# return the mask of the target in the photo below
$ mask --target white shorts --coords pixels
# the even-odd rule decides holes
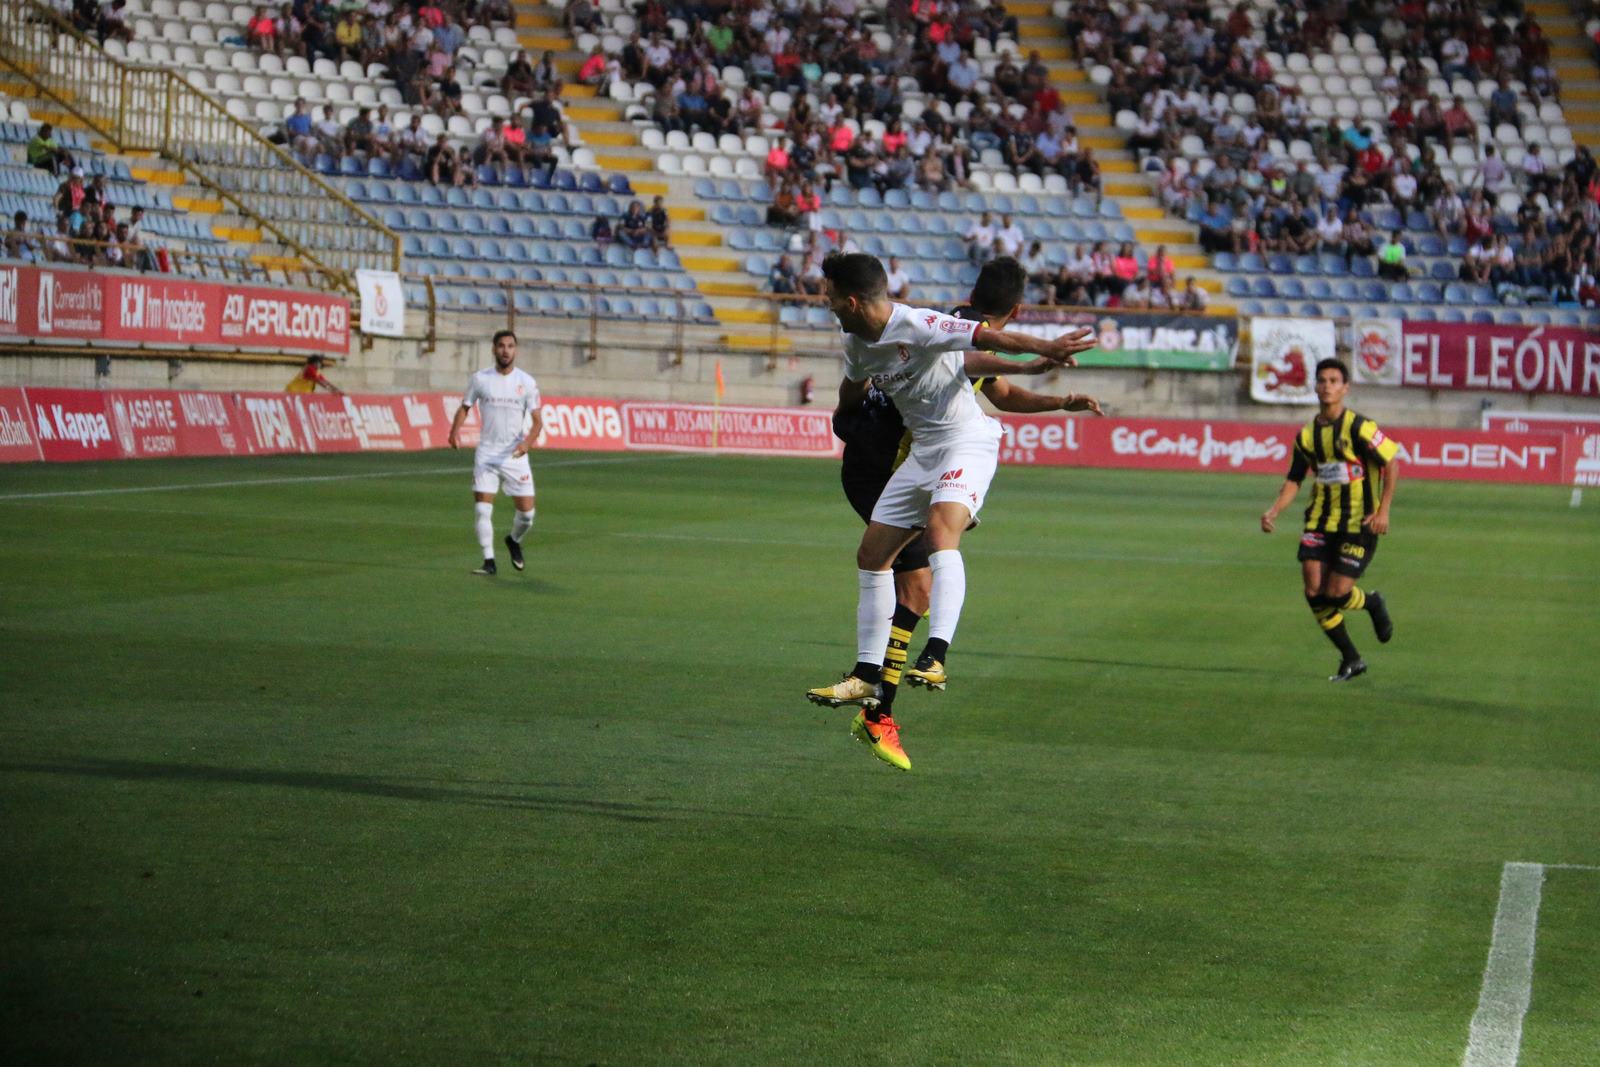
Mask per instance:
[[[926,527],[930,505],[941,502],[959,502],[966,506],[974,523],[995,473],[998,459],[999,437],[969,438],[920,452],[914,445],[907,459],[893,474],[882,492],[872,513],[872,521],[898,528],[913,529]]]
[[[473,475],[473,488],[476,493],[495,493],[497,489],[512,497],[530,497],[536,494],[528,456],[516,457],[475,459]]]

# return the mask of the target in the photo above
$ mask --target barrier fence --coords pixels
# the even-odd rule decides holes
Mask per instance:
[[[358,395],[0,388],[0,461],[60,461],[181,456],[423,450],[443,447],[460,395],[449,393]],[[1119,468],[1253,474],[1281,477],[1289,465],[1293,439],[1301,425],[1212,420],[1090,418],[1002,415],[1001,462],[1014,465]],[[833,458],[841,454],[827,408],[726,406],[601,398],[546,398],[540,447],[597,451],[677,451]],[[1552,433],[1533,421],[1486,430],[1393,428],[1386,432],[1398,443],[1407,478],[1551,485],[1600,485],[1600,435],[1577,419],[1572,425],[1551,423]],[[476,444],[476,415],[467,424],[464,446]]]

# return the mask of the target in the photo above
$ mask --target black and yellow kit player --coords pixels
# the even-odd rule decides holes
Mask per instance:
[[[1339,360],[1327,359],[1317,364],[1316,388],[1320,413],[1296,436],[1290,470],[1275,502],[1260,519],[1264,532],[1272,532],[1277,516],[1295,498],[1308,474],[1314,479],[1297,558],[1301,565],[1306,600],[1322,630],[1341,652],[1341,664],[1330,680],[1345,682],[1368,669],[1344,626],[1344,612],[1366,610],[1370,616],[1380,643],[1391,639],[1394,627],[1381,593],[1364,593],[1354,582],[1364,574],[1389,526],[1389,512],[1397,475],[1398,444],[1385,436],[1373,421],[1344,407],[1349,385],[1348,368]]]

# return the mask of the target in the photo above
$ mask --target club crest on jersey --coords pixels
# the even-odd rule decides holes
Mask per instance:
[[[908,362],[911,356],[909,347],[905,344],[897,344],[898,357],[901,362]]]

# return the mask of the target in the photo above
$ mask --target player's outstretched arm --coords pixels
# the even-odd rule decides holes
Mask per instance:
[[[986,383],[983,388],[984,394],[998,410],[1022,414],[1058,411],[1089,411],[1096,415],[1105,415],[1096,398],[1083,394],[1069,393],[1061,396],[1039,393],[1016,386],[1001,377]]]
[[[1048,339],[1021,332],[995,329],[980,325],[974,332],[973,346],[982,350],[1033,354],[1057,364],[1072,367],[1078,365],[1074,354],[1095,348],[1095,334],[1092,327],[1082,327],[1067,331],[1055,338]]]
[[[1291,479],[1286,479],[1281,488],[1272,506],[1261,516],[1260,523],[1262,531],[1269,534],[1274,531],[1276,518],[1294,499],[1301,487],[1301,482]]]
[[[1034,375],[1061,369],[1061,364],[1041,357],[1025,362],[1005,357],[997,353],[969,351],[964,354],[964,370],[969,377],[976,378],[1013,374],[1018,375]]]

